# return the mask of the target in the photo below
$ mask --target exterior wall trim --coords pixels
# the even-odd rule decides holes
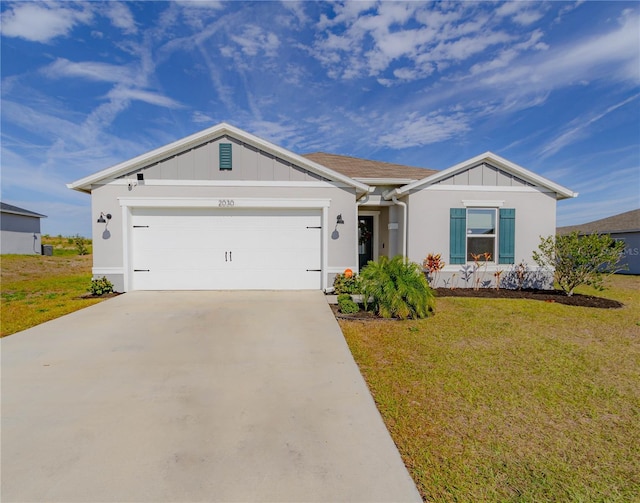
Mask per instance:
[[[512,192],[539,193],[554,194],[555,192],[551,190],[538,187],[526,186],[489,186],[467,185],[445,185],[437,184],[419,189],[422,191],[462,191],[485,192]]]
[[[92,270],[92,275],[96,276],[111,275],[119,274],[120,275],[124,273],[124,268],[120,267],[93,267]]]
[[[309,209],[318,208],[329,208],[331,201],[330,199],[274,198],[225,198],[217,197],[213,198],[169,197],[118,197],[119,204],[123,207],[164,207],[177,208],[181,207],[186,208],[219,208],[223,211],[224,209],[245,208],[305,208]]]
[[[139,185],[150,186],[193,186],[216,187],[281,187],[304,188],[348,188],[351,186],[341,182],[319,181],[274,181],[210,180],[152,180],[146,179],[141,183],[134,179],[113,179],[93,184],[91,188],[105,185],[126,186],[131,185],[132,188]]]
[[[462,204],[466,207],[489,207],[487,208],[503,207],[504,203],[504,200],[462,200]]]

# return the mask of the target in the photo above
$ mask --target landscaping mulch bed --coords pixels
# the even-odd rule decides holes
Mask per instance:
[[[610,309],[620,308],[625,305],[614,300],[588,295],[575,294],[568,296],[561,290],[535,290],[531,289],[515,290],[484,288],[479,289],[459,288],[454,289],[440,288],[435,289],[437,297],[467,297],[480,298],[523,299],[536,300],[574,306]]]
[[[87,293],[77,298],[80,299],[96,299],[94,298],[106,299],[114,297],[121,295],[121,293],[119,292],[111,292],[111,293],[100,295],[96,295],[89,293]]]
[[[436,297],[496,298],[501,299],[528,299],[574,306],[607,309],[615,309],[624,307],[624,304],[614,300],[589,295],[575,294],[568,296],[561,290],[535,290],[531,289],[515,290],[484,288],[479,289],[463,288],[448,289],[444,288],[436,288]],[[398,321],[394,318],[387,319],[378,317],[374,312],[361,311],[353,314],[344,314],[340,312],[338,305],[330,305],[336,318],[354,320],[371,320]]]

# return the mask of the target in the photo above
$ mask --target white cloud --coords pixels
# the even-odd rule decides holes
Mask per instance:
[[[123,3],[114,1],[110,1],[106,5],[105,15],[108,17],[114,26],[120,29],[126,34],[135,34],[138,30],[132,13],[127,5]]]
[[[117,87],[108,92],[108,97],[115,100],[121,100],[125,101],[134,100],[146,102],[146,103],[162,107],[173,109],[184,108],[184,105],[170,98],[154,92],[137,89],[129,88],[122,86],[117,86]]]
[[[93,16],[90,4],[85,4],[79,9],[68,6],[73,4],[47,3],[38,4],[32,3],[19,3],[2,13],[2,32],[4,36],[21,38],[31,41],[46,43],[59,36],[67,36],[71,30],[77,23],[89,23]]]
[[[400,149],[431,144],[444,141],[469,130],[468,120],[463,113],[455,113],[448,115],[438,112],[434,112],[427,115],[421,115],[417,113],[413,113],[403,120],[388,129],[393,132],[380,135],[377,139],[377,145],[396,149]]]
[[[127,82],[132,83],[135,79],[136,72],[129,67],[97,62],[72,62],[63,58],[58,58],[57,60],[42,69],[42,72],[50,78],[61,78],[65,77],[74,78],[83,78],[91,80],[116,83]]]
[[[571,122],[568,129],[544,147],[542,149],[540,153],[543,158],[550,156],[567,146],[588,136],[588,130],[592,125],[609,114],[633,101],[637,100],[640,95],[639,93],[609,107],[604,111],[588,119],[580,117]]]
[[[280,43],[279,39],[276,34],[269,32],[265,32],[261,27],[254,25],[250,25],[245,27],[241,35],[232,35],[230,38],[240,46],[243,53],[249,56],[255,56],[263,52],[267,57],[272,57],[276,56]]]
[[[195,111],[192,115],[191,120],[196,123],[213,123],[214,119],[208,115],[204,113],[199,111]]]
[[[507,88],[522,93],[552,89],[605,78],[620,81],[640,82],[640,72],[628,71],[638,64],[638,34],[640,30],[640,15],[630,14],[621,19],[619,27],[610,32],[563,46],[559,46],[549,49],[543,57],[534,57],[523,60],[500,71],[489,75],[478,82],[483,86],[503,89]]]

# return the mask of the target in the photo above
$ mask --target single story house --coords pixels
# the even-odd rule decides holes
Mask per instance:
[[[420,264],[427,253],[440,253],[447,263],[442,278],[456,274],[479,253],[490,253],[489,271],[508,268],[523,260],[532,263],[531,254],[539,245],[539,236],[555,234],[556,200],[577,196],[574,192],[494,154],[488,152],[441,171],[437,171],[322,153],[299,155],[232,126],[222,123],[69,184],[69,188],[91,194],[93,233],[94,276],[106,276],[118,291],[144,290],[273,289],[330,289],[334,276],[348,268],[358,272],[369,260],[401,254]]]
[[[5,203],[0,202],[0,254],[42,254],[41,239],[41,229],[40,224],[42,218],[47,218],[46,216],[38,213]]]
[[[557,229],[557,234],[564,235],[577,231],[580,235],[593,234],[609,234],[613,239],[625,242],[624,256],[621,260],[620,265],[628,265],[628,269],[619,271],[622,274],[640,274],[640,209],[636,209],[609,217],[578,225],[561,227]]]

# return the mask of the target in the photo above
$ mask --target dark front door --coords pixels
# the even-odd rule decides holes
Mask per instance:
[[[374,216],[359,216],[358,221],[358,240],[359,266],[360,270],[365,266],[366,266],[369,261],[374,259],[373,254],[373,244]]]

